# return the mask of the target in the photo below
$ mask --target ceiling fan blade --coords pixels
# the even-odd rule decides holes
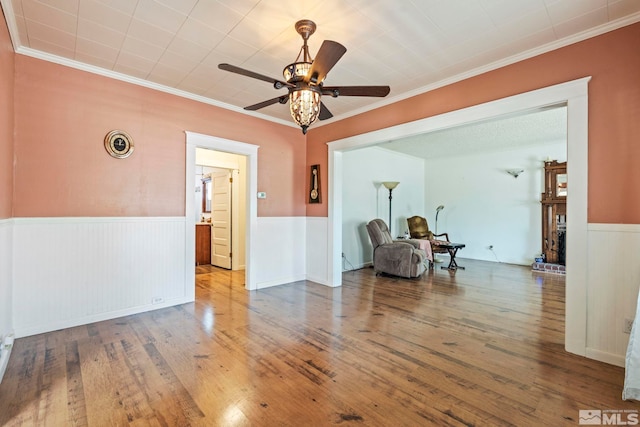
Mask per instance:
[[[390,86],[324,86],[322,89],[322,95],[329,95],[333,97],[344,96],[357,96],[380,97],[384,97],[390,93]]]
[[[271,99],[252,105],[243,108],[246,110],[254,111],[277,103],[285,104],[287,101],[289,97],[288,93],[287,95],[282,95],[282,96]]]
[[[267,76],[248,70],[230,64],[224,63],[218,64],[218,68],[226,71],[265,81],[273,84],[276,89],[279,89],[286,86],[291,87],[295,87],[295,85]]]
[[[325,105],[324,103],[321,103],[320,107],[319,116],[318,115],[319,120],[324,120],[329,119],[333,117],[333,115]]]
[[[329,40],[324,40],[312,64],[310,69],[305,78],[305,82],[317,85],[323,81],[327,74],[344,54],[346,52],[346,48],[339,43]]]

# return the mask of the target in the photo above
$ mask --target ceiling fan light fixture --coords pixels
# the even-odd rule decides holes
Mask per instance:
[[[295,89],[290,92],[290,111],[293,119],[302,129],[303,134],[306,134],[307,129],[318,117],[320,110],[320,101],[321,95],[319,91],[311,88],[305,88],[303,89]]]
[[[293,119],[302,129],[303,134],[306,134],[308,127],[317,120],[326,120],[334,117],[326,105],[320,101],[322,94],[330,95],[335,98],[339,96],[358,96],[385,97],[391,89],[387,86],[335,86],[324,88],[323,83],[328,73],[345,53],[347,48],[337,42],[329,40],[324,40],[314,59],[309,53],[308,39],[316,31],[316,25],[312,20],[304,19],[295,23],[295,29],[303,40],[303,44],[294,62],[286,66],[283,70],[284,80],[275,79],[259,73],[224,63],[217,65],[220,69],[271,83],[276,90],[287,88],[288,94],[280,96],[245,107],[244,110],[253,111],[270,106],[277,103],[284,104],[290,100],[290,112]]]

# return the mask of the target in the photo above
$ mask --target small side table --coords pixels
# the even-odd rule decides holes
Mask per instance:
[[[457,270],[458,269],[465,269],[465,267],[458,265],[455,259],[458,250],[463,248],[466,246],[465,244],[449,242],[450,243],[440,243],[437,247],[446,249],[449,253],[450,257],[450,261],[448,266],[441,266],[441,269]]]

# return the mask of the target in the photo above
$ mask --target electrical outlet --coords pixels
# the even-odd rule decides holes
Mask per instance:
[[[623,332],[629,334],[630,335],[633,324],[633,320],[635,319],[626,318],[624,319]]]
[[[151,303],[155,305],[155,304],[159,304],[164,302],[164,299],[161,297],[153,297]]]

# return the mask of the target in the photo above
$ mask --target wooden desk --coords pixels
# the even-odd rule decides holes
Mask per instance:
[[[466,246],[465,244],[449,242],[450,243],[442,243],[437,246],[443,248],[447,250],[450,256],[450,261],[448,266],[441,266],[441,269],[447,269],[451,270],[462,269],[466,268],[458,265],[455,259],[458,250],[463,248]]]

